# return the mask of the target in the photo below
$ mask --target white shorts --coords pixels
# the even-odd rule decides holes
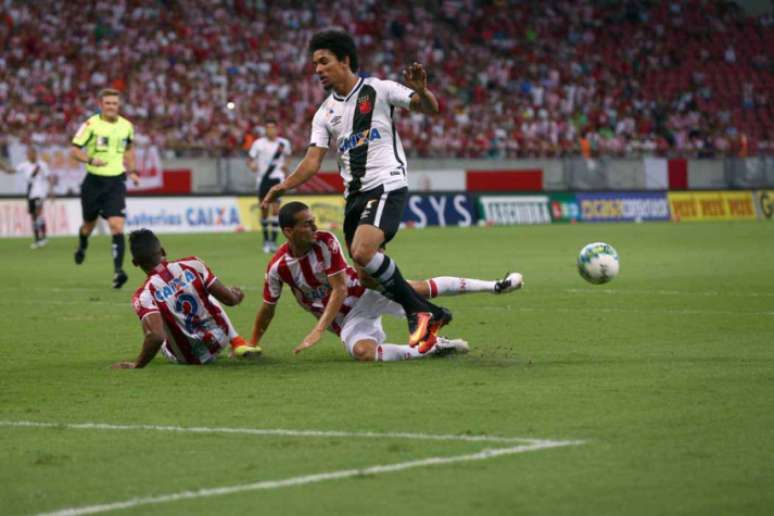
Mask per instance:
[[[372,340],[381,345],[386,337],[381,322],[381,316],[386,314],[398,317],[405,317],[405,312],[401,306],[373,290],[367,289],[344,320],[340,334],[340,338],[350,356],[353,356],[354,345],[361,340]]]

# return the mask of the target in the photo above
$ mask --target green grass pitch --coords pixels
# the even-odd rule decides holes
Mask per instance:
[[[513,269],[525,275],[526,289],[502,297],[480,294],[441,299],[456,315],[445,335],[468,339],[472,348],[470,355],[400,363],[361,364],[351,361],[333,335],[297,357],[290,352],[314,323],[285,290],[261,360],[245,364],[225,359],[210,367],[169,366],[160,356],[143,371],[111,370],[110,363],[137,356],[142,333],[128,300],[143,276],[129,265],[130,281],[122,292],[109,289],[111,269],[107,237],[94,237],[84,266],[71,263],[75,239],[52,239],[48,247],[31,252],[25,239],[0,239],[0,263],[2,267],[0,397],[0,514],[9,515],[46,512],[263,482],[264,489],[204,492],[195,497],[127,506],[122,514],[549,514],[553,515],[772,514],[774,503],[774,224],[760,223],[561,225],[533,227],[402,230],[388,249],[408,278],[453,275],[494,279]],[[256,233],[162,236],[170,258],[198,254],[225,283],[247,287],[246,301],[228,312],[240,332],[248,337],[260,299],[265,262]],[[195,427],[503,436],[553,440],[583,440],[584,444],[390,471],[364,468],[467,455],[513,444],[449,440],[424,440],[408,436],[266,435],[218,432],[170,432],[151,428],[85,429],[66,426],[85,423]],[[602,240],[615,246],[621,258],[621,274],[610,284],[592,287],[579,277],[574,262],[583,244]],[[287,487],[269,482],[354,469],[355,475]],[[385,319],[390,342],[401,342],[407,337],[403,321]],[[53,423],[51,427],[10,426],[21,422]]]

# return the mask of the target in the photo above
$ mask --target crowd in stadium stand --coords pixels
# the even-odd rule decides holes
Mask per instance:
[[[409,155],[432,157],[551,157],[571,154],[622,156],[647,154],[710,157],[774,152],[774,24],[771,16],[749,17],[734,4],[707,0],[598,2],[575,0],[552,2],[454,0],[390,3],[369,0],[339,0],[331,10],[322,3],[194,0],[97,0],[87,9],[82,3],[47,0],[24,2],[5,1],[0,4],[0,138],[12,135],[41,143],[66,143],[82,121],[95,110],[95,93],[104,86],[125,92],[123,111],[146,139],[178,152],[239,153],[258,134],[265,117],[275,117],[298,153],[306,147],[311,119],[324,94],[314,76],[306,47],[311,35],[321,28],[340,26],[357,35],[362,73],[399,80],[402,67],[414,60],[424,64],[443,111],[436,118],[403,112],[396,119]]]

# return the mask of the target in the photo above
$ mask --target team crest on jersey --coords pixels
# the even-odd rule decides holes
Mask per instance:
[[[372,109],[372,105],[371,100],[368,96],[363,96],[358,99],[358,107],[361,114],[366,114],[370,113]]]

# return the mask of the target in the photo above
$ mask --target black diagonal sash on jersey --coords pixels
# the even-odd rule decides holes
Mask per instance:
[[[29,200],[33,184],[35,179],[40,170],[40,165],[36,164],[35,168],[32,173],[29,180],[28,179],[27,192],[27,197]]]
[[[352,179],[348,187],[349,194],[359,191],[362,185],[361,179],[366,174],[366,166],[369,146],[368,141],[368,133],[370,132],[373,113],[375,109],[376,91],[369,85],[364,85],[358,94],[353,120],[352,135],[365,135],[365,143],[349,151],[350,163],[350,168]]]
[[[278,147],[271,160],[263,177],[269,177],[276,167],[278,159],[280,158],[284,150],[284,143],[280,141]]]

